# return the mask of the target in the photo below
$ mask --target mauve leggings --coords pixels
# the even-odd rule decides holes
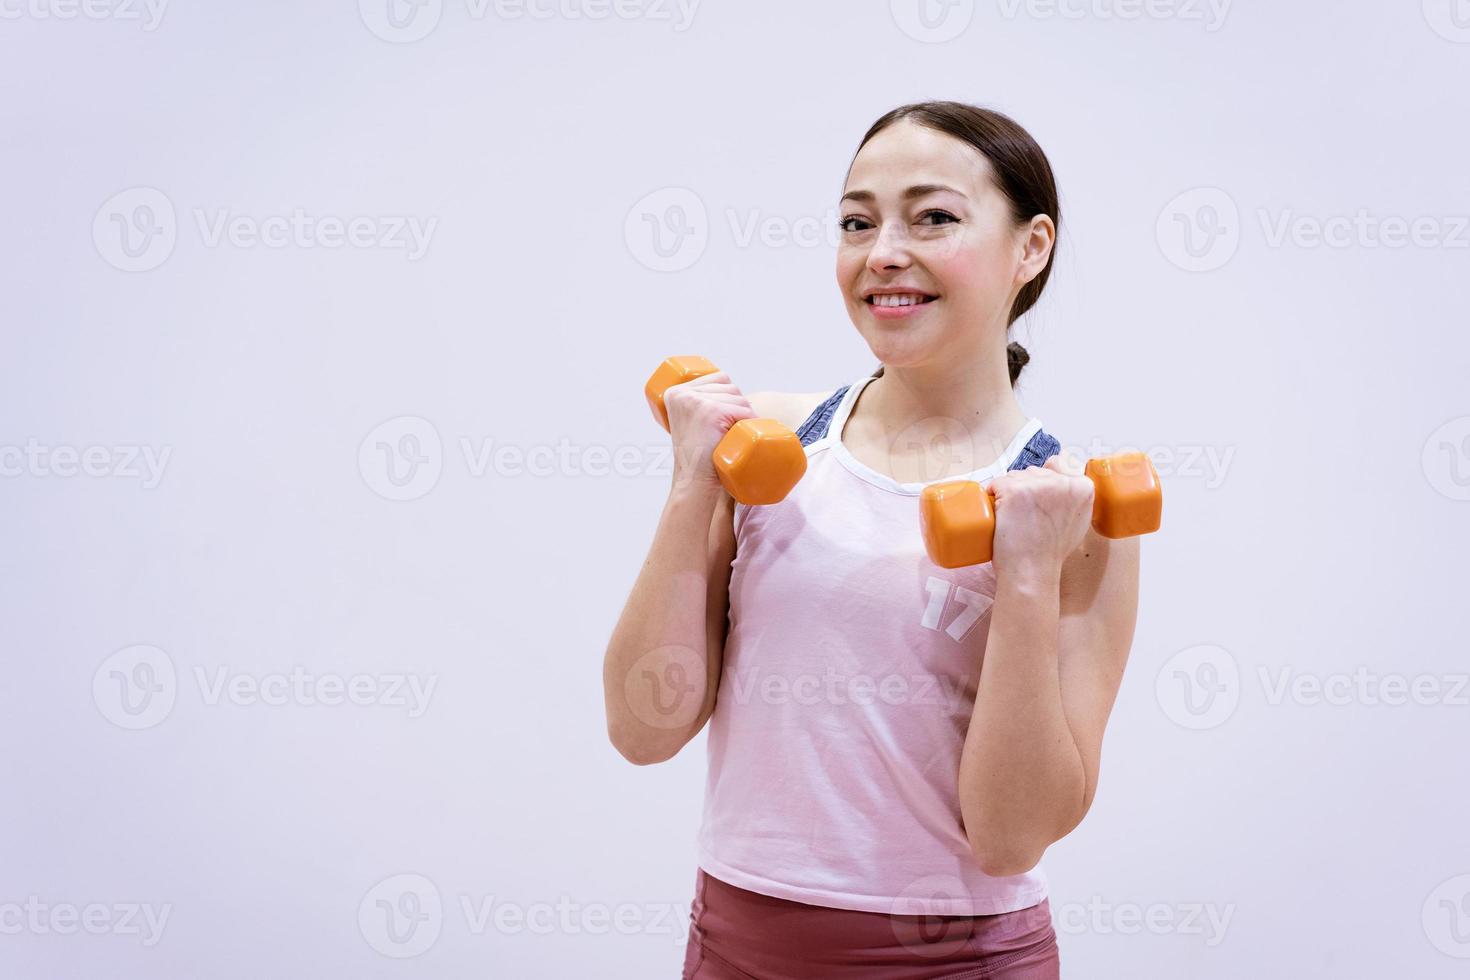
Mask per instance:
[[[828,908],[763,895],[726,883],[698,869],[682,980],[806,980],[810,978],[851,980],[1058,980],[1059,954],[1048,901],[1009,913],[979,916],[893,916],[885,913]]]

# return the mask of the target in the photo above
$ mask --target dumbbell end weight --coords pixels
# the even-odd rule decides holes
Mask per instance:
[[[974,481],[960,480],[932,484],[921,489],[920,518],[923,540],[931,560],[941,567],[950,569],[985,563],[991,560],[995,522],[993,500],[988,490]]]
[[[746,505],[765,505],[777,503],[785,498],[805,474],[807,466],[805,450],[799,439],[789,427],[773,419],[746,419],[735,423],[716,447],[713,458],[721,484],[734,499]]]
[[[1086,462],[1085,473],[1094,483],[1093,526],[1100,535],[1114,540],[1155,532],[1161,527],[1162,496],[1160,480],[1150,458],[1141,451],[1090,459]]]
[[[645,385],[645,397],[655,418],[666,431],[670,430],[667,412],[664,403],[664,395],[668,388],[711,374],[717,373],[718,369],[712,362],[702,356],[678,356],[665,359],[652,374]]]

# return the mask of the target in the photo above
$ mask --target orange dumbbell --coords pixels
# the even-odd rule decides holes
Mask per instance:
[[[784,499],[806,472],[806,452],[795,432],[780,422],[768,419],[742,419],[732,426],[714,450],[713,459],[721,484],[735,500],[748,505],[774,504]],[[695,356],[670,357],[659,365],[645,385],[645,395],[657,421],[668,431],[669,423],[663,397],[668,388],[717,372],[718,368],[706,358]]]
[[[973,481],[962,480],[937,483],[922,488],[920,504],[921,529],[927,552],[934,563],[945,568],[956,568],[988,562],[992,560],[995,525],[994,501],[990,490]],[[1118,539],[1157,531],[1161,523],[1162,496],[1159,478],[1149,457],[1140,451],[1087,460],[1085,474],[1094,484],[1092,526],[1104,537]]]

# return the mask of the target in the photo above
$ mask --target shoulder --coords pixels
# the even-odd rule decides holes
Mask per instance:
[[[775,419],[793,430],[798,429],[817,408],[831,396],[833,392],[803,393],[758,392],[747,395],[753,409],[759,417]]]

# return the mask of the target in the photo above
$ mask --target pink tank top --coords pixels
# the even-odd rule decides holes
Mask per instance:
[[[842,428],[859,393],[872,377],[846,388],[825,432],[807,446],[808,472],[786,500],[773,506],[735,506],[736,549],[729,590],[729,625],[717,702],[707,729],[708,772],[703,817],[698,836],[698,863],[709,875],[747,890],[813,905],[896,914],[989,915],[1031,907],[1048,895],[1041,867],[1017,876],[991,877],[979,870],[963,828],[957,788],[960,760],[986,643],[996,580],[990,564],[946,571],[927,560],[921,537],[918,508],[921,483],[899,483],[858,461],[841,443]],[[985,484],[1015,465],[1043,460],[1053,441],[1032,417],[998,459],[965,477]]]

